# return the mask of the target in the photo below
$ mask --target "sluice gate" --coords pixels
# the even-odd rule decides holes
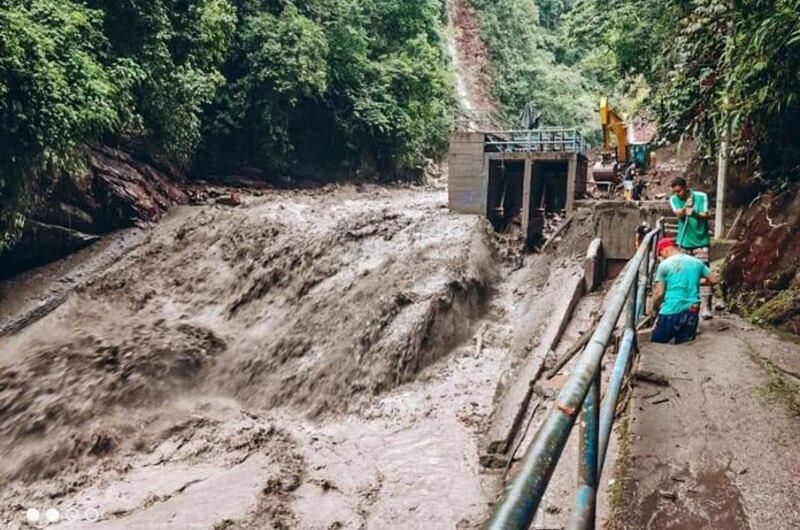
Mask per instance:
[[[545,215],[549,213],[571,213],[575,207],[575,201],[585,196],[588,170],[588,145],[577,130],[556,127],[524,130],[459,130],[452,135],[448,160],[449,174],[448,201],[452,212],[485,215],[499,229],[505,228],[515,217],[519,219],[527,247],[541,243]]]

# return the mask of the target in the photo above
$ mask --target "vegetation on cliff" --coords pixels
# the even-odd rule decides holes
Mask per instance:
[[[508,118],[515,118],[526,103],[532,103],[541,114],[545,125],[578,127],[584,135],[595,141],[599,140],[599,125],[597,117],[597,106],[601,95],[613,90],[613,83],[603,83],[608,80],[587,75],[583,70],[563,61],[558,33],[563,15],[569,11],[569,3],[552,0],[470,0],[478,13],[482,36],[488,52],[488,68],[494,97]]]
[[[206,138],[214,157],[242,157],[268,167],[288,168],[307,164],[352,168],[371,166],[391,175],[417,166],[422,156],[440,154],[445,148],[450,119],[449,112],[453,99],[449,67],[442,34],[444,20],[443,3],[433,0],[359,0],[343,1],[320,0],[291,3],[235,0],[238,17],[236,35],[222,71],[227,82],[207,111]]]
[[[137,142],[171,162],[189,166],[200,148],[207,156],[201,162],[233,161],[253,165],[265,171],[285,171],[311,164],[343,172],[365,167],[394,176],[416,168],[422,158],[443,151],[449,128],[448,110],[453,99],[448,63],[442,40],[443,4],[437,0],[317,0],[298,2],[291,0],[148,0],[129,2],[102,0],[10,0],[0,3],[0,252],[17,236],[34,199],[44,195],[61,174],[80,168],[84,146],[96,143],[123,145]]]
[[[675,141],[683,137],[697,140],[703,157],[713,161],[726,125],[730,123],[734,162],[748,169],[752,177],[770,186],[781,187],[798,180],[800,161],[800,57],[800,0],[702,0],[691,2],[680,0],[619,0],[611,3],[599,0],[578,0],[563,24],[566,62],[607,65],[607,74],[634,83],[639,76],[645,81],[649,93],[644,105],[657,121],[662,138]]]

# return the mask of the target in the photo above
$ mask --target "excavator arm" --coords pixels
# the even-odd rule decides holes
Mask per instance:
[[[627,128],[622,119],[610,106],[607,97],[602,97],[600,105],[600,117],[603,140],[603,152],[611,152],[611,135],[613,134],[616,138],[616,158],[618,162],[623,163],[627,160],[627,155],[628,135]]]

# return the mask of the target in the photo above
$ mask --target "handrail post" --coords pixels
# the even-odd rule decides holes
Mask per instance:
[[[658,245],[660,241],[663,231],[663,224],[659,225],[659,229],[654,236],[651,241],[652,245],[650,250],[652,257],[652,262],[649,266],[650,268],[648,280],[649,286],[652,285],[652,281],[656,271],[656,267],[658,262]]]
[[[637,267],[637,271],[629,291],[626,303],[625,312],[626,312],[625,329],[636,329],[637,299],[637,291],[639,276],[639,271]]]
[[[645,315],[646,309],[646,304],[649,280],[651,249],[649,245],[646,250],[645,255],[639,270],[638,288],[636,304],[636,313],[635,324],[638,326],[640,319]]]

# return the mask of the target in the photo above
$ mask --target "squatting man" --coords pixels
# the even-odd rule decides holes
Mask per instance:
[[[676,344],[687,342],[695,338],[698,326],[700,309],[700,289],[701,285],[710,287],[719,282],[716,276],[705,263],[694,257],[681,252],[674,239],[666,238],[658,242],[658,254],[662,260],[657,269],[654,280],[653,301],[653,309],[658,315],[651,337],[651,342],[668,343],[674,339]]]

